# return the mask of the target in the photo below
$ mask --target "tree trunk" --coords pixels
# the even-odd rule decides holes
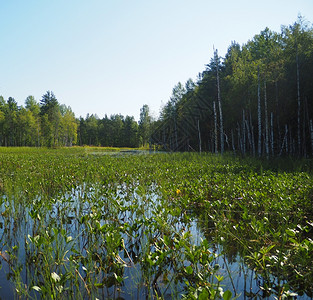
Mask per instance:
[[[250,152],[253,146],[251,135],[251,134],[248,122],[249,121],[245,120],[245,124],[247,132],[248,139],[249,145],[249,146]]]
[[[235,156],[235,154],[236,154],[234,142],[234,138],[233,129],[231,131],[232,144],[232,148]]]
[[[285,128],[285,133],[284,138],[282,142],[281,149],[279,155],[280,157],[281,155],[284,147],[285,145],[287,155],[288,153],[288,143],[287,139],[288,135],[288,128],[286,123]]]
[[[245,122],[245,112],[243,109],[242,122],[242,128],[243,132],[242,134],[243,138],[242,136],[243,140],[243,155],[245,155],[246,145],[246,137]]]
[[[271,128],[271,152],[272,156],[274,156],[274,133],[273,126],[274,128],[273,121],[273,112],[271,112],[271,118],[270,122]]]
[[[176,112],[175,110],[174,123],[174,128],[175,134],[174,132],[175,136],[175,151],[179,150],[178,149],[178,142],[177,127]]]
[[[296,62],[297,80],[297,102],[298,106],[297,121],[298,125],[297,130],[297,134],[298,150],[298,154],[301,155],[301,138],[300,131],[301,133],[300,125],[301,127],[300,120],[301,107],[300,94],[300,87],[299,70],[299,63],[298,54],[298,50],[297,48],[296,57]]]
[[[264,83],[264,105],[265,123],[265,146],[266,156],[269,157],[269,137],[268,120],[267,102],[266,81],[265,80]]]
[[[214,151],[217,155],[218,151],[217,134],[217,120],[216,105],[215,101],[213,101],[213,105],[214,119]]]
[[[306,129],[305,123],[306,119],[305,114],[305,104],[303,107],[303,116],[302,133],[302,146],[301,144],[302,152],[303,156],[306,157],[307,155],[306,138],[305,128]]]
[[[262,151],[262,129],[261,124],[262,126],[261,115],[261,107],[260,90],[260,82],[259,65],[258,68],[258,92],[257,90],[258,96],[258,155],[260,158]]]
[[[217,74],[217,83],[218,101],[219,112],[220,122],[220,136],[221,150],[221,154],[223,154],[224,150],[224,138],[223,123],[222,108],[221,103],[220,86],[218,64],[218,52],[216,49],[215,54],[215,59]]]
[[[311,144],[312,156],[313,154],[313,129],[312,118],[310,121],[310,128],[311,140]]]
[[[200,129],[199,118],[198,120],[198,130],[199,144],[199,150],[200,154],[202,150],[201,147],[202,149],[201,145],[202,147],[201,142],[201,134]]]
[[[307,121],[308,131],[307,131],[309,134],[311,138],[311,134],[310,127],[311,129],[309,114],[307,99],[307,97],[305,97],[304,102],[304,111],[305,109],[304,119],[308,120]],[[303,137],[305,141],[306,141],[310,144],[309,140],[308,142],[306,137],[305,130],[304,132],[304,137]],[[304,126],[305,128],[305,124],[304,122]],[[308,148],[310,148],[309,146]]]
[[[240,128],[240,126],[237,122],[238,132],[238,147],[240,150],[241,154],[243,154],[243,150],[242,139]]]
[[[296,149],[295,142],[292,135],[291,127],[289,125],[289,145],[288,150],[289,148],[289,154],[292,155],[295,153]]]
[[[278,141],[277,139],[276,144],[277,146],[279,150],[279,146],[280,147],[282,143],[281,136],[280,119],[279,107],[278,92],[278,83],[276,79],[275,85],[275,89],[276,107],[276,117],[277,123]]]
[[[249,110],[250,126],[251,136],[252,148],[252,152],[254,158],[255,156],[255,144],[254,129],[252,121],[251,110]]]

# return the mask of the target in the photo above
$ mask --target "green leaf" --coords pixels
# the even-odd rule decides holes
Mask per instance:
[[[104,287],[104,283],[95,283],[94,286],[99,288],[103,288]]]
[[[229,290],[228,290],[224,292],[223,297],[224,300],[230,300],[232,296],[232,292]]]
[[[191,275],[193,272],[193,270],[191,266],[187,266],[185,269],[185,270],[187,273],[187,274]]]
[[[119,282],[117,283],[120,283],[120,285],[123,281],[123,277],[119,276],[115,273],[114,274],[115,279]]]
[[[289,238],[289,241],[295,244],[295,245],[299,245],[299,243],[293,238]]]
[[[296,233],[295,230],[290,229],[286,229],[286,232],[289,236],[294,237],[295,237]]]
[[[209,299],[209,292],[205,289],[204,288],[200,294],[199,293],[198,299],[201,300],[205,300]]]

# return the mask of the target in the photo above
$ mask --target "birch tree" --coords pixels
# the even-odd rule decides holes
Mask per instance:
[[[218,151],[218,143],[217,134],[218,136],[217,131],[217,118],[216,107],[216,103],[217,102],[213,101],[213,105],[214,121],[214,151],[217,155]]]
[[[260,158],[262,151],[262,127],[261,110],[261,106],[260,89],[260,78],[259,65],[258,68],[258,92],[257,90],[258,98],[258,155]]]
[[[301,110],[300,89],[299,68],[299,59],[298,50],[298,46],[296,43],[296,64],[297,82],[297,133],[298,149],[298,153],[301,154],[301,133],[300,135],[301,130],[301,126],[300,122],[301,122],[300,118]]]
[[[268,158],[269,154],[269,132],[268,119],[267,102],[267,98],[266,85],[266,81],[264,81],[264,105],[265,123],[265,147],[266,155]]]
[[[220,136],[221,150],[221,154],[225,153],[224,152],[224,138],[223,121],[223,117],[221,101],[220,85],[219,72],[219,63],[218,52],[219,51],[215,50],[215,58],[216,70],[217,88],[217,94],[219,111],[220,125]]]

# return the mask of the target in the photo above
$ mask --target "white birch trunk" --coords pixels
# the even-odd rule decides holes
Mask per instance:
[[[311,121],[309,117],[308,105],[307,100],[307,96],[305,99],[305,104],[304,106],[305,110],[304,119],[308,120],[307,121],[308,131],[311,139],[311,125],[310,123]],[[304,133],[304,138],[306,141],[305,131]],[[309,141],[310,146],[312,146],[310,142]],[[312,147],[311,148],[312,150]]]
[[[306,118],[305,115],[305,107],[303,104],[303,116],[302,133],[302,153],[305,158],[307,155],[306,150],[307,152],[306,145],[306,141],[305,126],[306,128],[305,123]]]
[[[200,128],[199,119],[198,120],[198,129],[199,143],[199,151],[201,154],[202,150],[201,137],[201,135]]]
[[[271,128],[271,152],[272,156],[274,156],[274,132],[273,127],[274,127],[273,123],[274,125],[273,120],[273,112],[271,112],[271,118],[270,122]]]
[[[223,119],[221,102],[220,87],[218,64],[218,52],[216,49],[215,54],[215,59],[217,74],[217,83],[218,101],[219,112],[220,122],[220,136],[221,150],[221,154],[225,153],[224,152],[224,138],[223,123]]]
[[[278,91],[278,83],[276,80],[275,85],[275,89],[276,107],[276,117],[278,140],[277,138],[276,143],[277,147],[280,147],[282,142],[281,130],[280,125],[280,117],[279,108]]]
[[[297,133],[298,151],[299,155],[301,154],[301,138],[300,131],[301,133],[300,124],[301,126],[300,121],[301,105],[300,92],[300,87],[299,70],[299,65],[298,52],[298,48],[297,50],[296,57],[296,61],[297,79],[297,101],[298,107],[297,120],[298,124]]]
[[[265,125],[265,147],[266,155],[268,158],[269,154],[269,137],[268,120],[267,102],[267,101],[266,82],[264,80],[264,103]]]
[[[217,154],[218,153],[218,149],[217,134],[217,120],[216,105],[215,101],[213,101],[213,105],[214,119],[214,150],[215,148],[214,152]]]
[[[251,138],[252,145],[252,149],[253,157],[255,157],[255,145],[254,132],[254,128],[252,123],[251,110],[249,112],[250,122]]]
[[[245,155],[246,145],[246,137],[245,122],[245,112],[243,109],[243,117],[242,124],[243,134],[242,132],[243,138],[243,155]]]
[[[260,90],[260,80],[259,69],[259,65],[258,67],[258,154],[259,158],[261,156],[262,148],[262,130],[261,111],[261,107]]]

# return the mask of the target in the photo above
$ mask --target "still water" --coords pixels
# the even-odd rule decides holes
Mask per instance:
[[[168,215],[165,205],[158,195],[156,186],[145,192],[138,187],[130,188],[128,186],[108,187],[95,186],[81,186],[48,201],[39,197],[33,199],[30,205],[22,205],[4,196],[1,200],[0,231],[0,299],[14,299],[19,295],[21,299],[32,298],[41,299],[40,291],[46,287],[47,274],[53,276],[52,284],[58,290],[58,297],[90,299],[139,299],[156,298],[156,292],[165,299],[181,298],[187,289],[184,280],[176,280],[176,270],[182,270],[191,265],[185,249],[174,248],[166,236],[176,240],[175,245],[179,245],[179,239],[184,237],[186,248],[190,245],[199,246],[205,238],[209,241],[209,251],[212,256],[211,266],[214,271],[209,279],[211,285],[218,284],[217,276],[223,276],[220,286],[221,291],[230,290],[239,299],[276,299],[278,296],[275,290],[271,292],[264,290],[264,279],[246,264],[238,251],[226,252],[230,249],[217,242],[218,238],[211,239],[205,223],[199,221],[197,213],[190,211],[185,212],[185,217]],[[292,291],[287,291],[292,299],[312,299],[307,295],[297,295]],[[271,275],[270,279],[273,287],[286,283]],[[169,253],[163,260],[154,254],[163,252]],[[71,287],[75,289],[74,293],[67,292]],[[92,290],[86,287],[91,283]]]

